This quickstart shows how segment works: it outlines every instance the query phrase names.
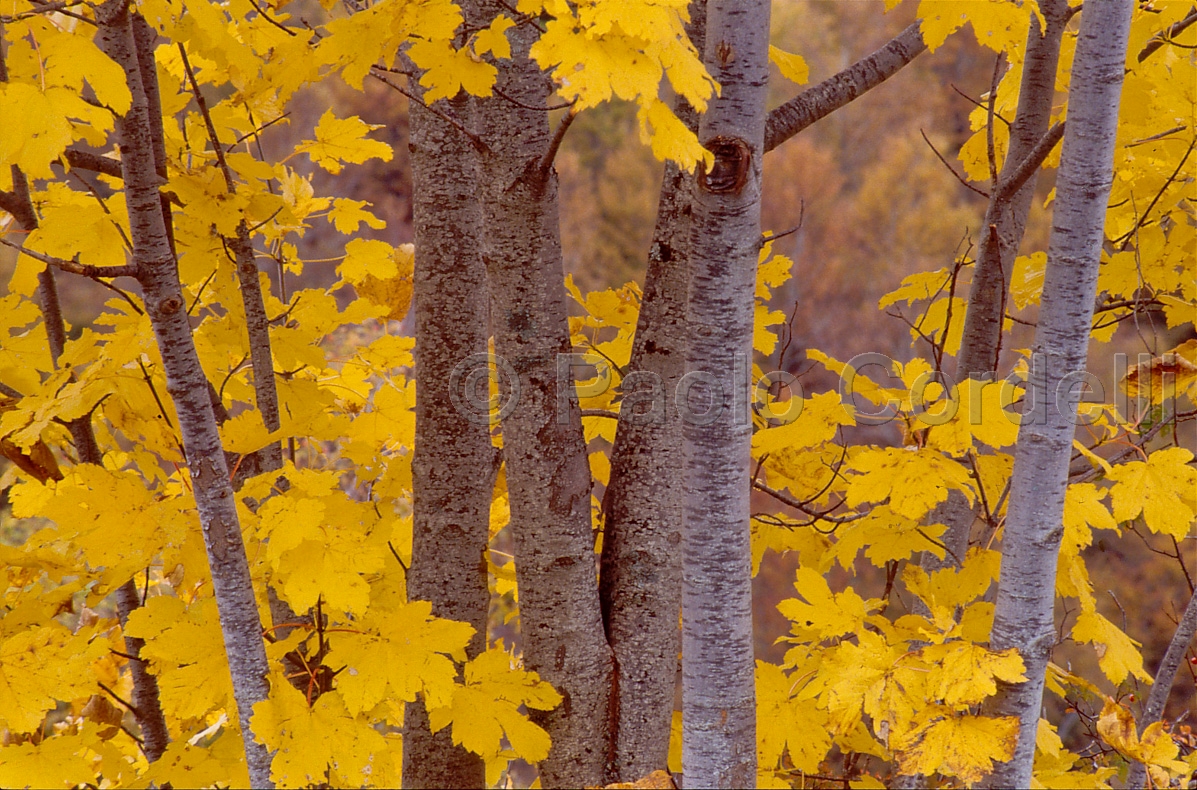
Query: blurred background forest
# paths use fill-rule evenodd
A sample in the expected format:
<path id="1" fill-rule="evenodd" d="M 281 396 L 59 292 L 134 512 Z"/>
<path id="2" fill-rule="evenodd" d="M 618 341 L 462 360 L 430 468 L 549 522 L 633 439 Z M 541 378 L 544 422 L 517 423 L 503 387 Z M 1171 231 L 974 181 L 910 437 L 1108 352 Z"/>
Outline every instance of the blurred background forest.
<path id="1" fill-rule="evenodd" d="M 971 34 L 960 33 L 933 54 L 923 54 L 893 78 L 778 148 L 764 159 L 763 226 L 776 233 L 802 226 L 773 246 L 796 263 L 792 279 L 775 293 L 774 307 L 791 318 L 781 337 L 784 359 L 758 360 L 764 369 L 785 369 L 799 376 L 806 396 L 834 388 L 838 383 L 804 354 L 815 347 L 842 361 L 862 352 L 880 352 L 902 362 L 927 349 L 912 348 L 909 326 L 876 306 L 906 275 L 948 266 L 976 240 L 986 200 L 962 186 L 938 159 L 922 134 L 957 168 L 956 153 L 971 134 L 969 115 L 989 86 L 994 66 L 992 53 L 977 46 Z M 569 131 L 557 160 L 565 266 L 583 292 L 642 281 L 663 167 L 638 139 L 634 107 L 612 104 L 582 113 Z M 366 81 L 364 93 L 328 79 L 295 99 L 289 119 L 268 129 L 264 144 L 286 152 L 306 136 L 326 109 L 384 126 L 372 135 L 394 147 L 394 160 L 349 167 L 336 176 L 307 164 L 316 193 L 369 201 L 388 226 L 363 233 L 394 243 L 412 241 L 410 165 L 407 156 L 407 99 L 380 82 Z M 1145 533 L 1096 543 L 1086 556 L 1098 595 L 1099 611 L 1144 644 L 1145 665 L 1151 672 L 1162 656 L 1197 577 L 1197 551 Z M 813 85 L 881 46 L 914 20 L 914 4 L 903 4 L 887 15 L 880 0 L 777 0 L 774 4 L 772 43 L 807 60 Z M 779 662 L 786 647 L 773 641 L 789 627 L 775 605 L 792 594 L 795 563 L 769 553 L 756 580 L 755 613 L 758 657 Z M 294 286 L 327 286 L 336 281 L 335 235 L 330 225 L 318 223 L 304 236 L 299 255 L 310 262 Z M 83 278 L 60 278 L 65 318 L 76 328 L 88 325 L 112 293 Z M 1147 348 L 1134 327 L 1123 326 L 1110 344 L 1095 344 L 1089 369 L 1113 387 L 1113 353 L 1165 350 L 1184 338 L 1161 338 L 1160 349 Z M 1042 205 L 1053 184 L 1052 170 L 1041 176 L 1022 252 L 1046 250 L 1051 218 Z M 1194 708 L 1197 667 L 1186 661 L 1165 715 L 1173 719 Z M 1066 644 L 1057 651 L 1057 662 L 1098 678 L 1093 648 Z M 802 90 L 775 73 L 770 106 L 780 104 Z M 900 445 L 900 431 L 882 426 L 857 440 Z M 862 559 L 856 572 L 884 587 L 884 573 Z M 0 289 L 8 279 L 16 254 L 0 249 Z M 1033 329 L 1018 326 L 1011 349 L 1029 347 Z M 1075 713 L 1060 728 L 1067 744 L 1069 727 L 1092 726 Z M 315 0 L 298 0 L 287 9 L 299 17 L 306 3 L 317 9 Z M 838 569 L 828 577 L 834 590 L 847 579 Z M 1193 436 L 1182 436 L 1184 446 L 1197 446 Z M 1004 356 L 1005 373 L 1014 355 Z"/>

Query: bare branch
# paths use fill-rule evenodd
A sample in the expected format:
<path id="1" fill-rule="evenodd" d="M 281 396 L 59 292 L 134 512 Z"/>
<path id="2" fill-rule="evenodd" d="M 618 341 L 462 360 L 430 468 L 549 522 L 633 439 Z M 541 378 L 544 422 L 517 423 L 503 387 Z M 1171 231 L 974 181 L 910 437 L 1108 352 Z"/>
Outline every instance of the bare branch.
<path id="1" fill-rule="evenodd" d="M 562 118 L 557 128 L 546 152 L 540 162 L 539 169 L 542 179 L 547 177 L 556 155 L 567 131 L 577 115 L 577 111 L 571 108 Z"/>
<path id="2" fill-rule="evenodd" d="M 917 22 L 910 25 L 880 49 L 826 80 L 801 93 L 795 98 L 771 111 L 767 116 L 764 151 L 770 151 L 814 123 L 885 81 L 899 71 L 927 48 Z"/>
<path id="3" fill-rule="evenodd" d="M 1137 59 L 1140 63 L 1189 27 L 1197 22 L 1197 8 L 1194 8 L 1187 16 L 1175 23 L 1166 30 L 1157 34 L 1150 39 L 1140 52 Z"/>
<path id="4" fill-rule="evenodd" d="M 120 161 L 93 153 L 72 148 L 68 148 L 65 153 L 65 158 L 70 167 L 99 173 L 113 177 L 122 178 Z"/>
<path id="5" fill-rule="evenodd" d="M 489 153 L 489 149 L 480 137 L 471 132 L 458 120 L 451 115 L 427 104 L 410 91 L 400 86 L 381 74 L 372 67 L 370 72 L 371 76 L 409 99 L 413 106 L 417 106 L 431 113 L 452 126 L 470 140 L 475 149 L 484 154 Z"/>
<path id="6" fill-rule="evenodd" d="M 955 170 L 940 153 L 930 141 L 921 129 L 920 133 L 927 144 L 943 164 L 962 185 L 981 196 L 989 200 L 990 194 L 970 184 L 965 178 L 958 174 Z"/>
<path id="7" fill-rule="evenodd" d="M 0 243 L 34 259 L 67 272 L 94 279 L 105 277 L 138 276 L 139 269 L 136 264 L 129 264 L 121 266 L 98 266 L 82 264 L 75 260 L 67 260 L 46 255 L 0 238 Z"/>
<path id="8" fill-rule="evenodd" d="M 1063 137 L 1066 122 L 1057 122 L 1044 136 L 1010 175 L 1009 178 L 999 183 L 995 192 L 994 201 L 1002 201 L 1011 197 L 1020 190 L 1035 172 Z"/>
<path id="9" fill-rule="evenodd" d="M 820 511 L 810 508 L 799 500 L 782 491 L 772 488 L 758 480 L 752 480 L 752 487 L 769 495 L 786 505 L 816 519 L 835 524 L 849 523 L 863 518 L 868 513 L 858 513 L 846 516 L 832 516 L 829 511 Z"/>

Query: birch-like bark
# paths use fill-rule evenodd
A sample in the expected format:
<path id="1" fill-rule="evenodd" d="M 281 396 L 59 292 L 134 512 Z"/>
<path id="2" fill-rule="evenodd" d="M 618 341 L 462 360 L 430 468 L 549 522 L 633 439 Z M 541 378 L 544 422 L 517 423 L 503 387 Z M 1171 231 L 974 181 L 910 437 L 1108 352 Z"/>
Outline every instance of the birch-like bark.
<path id="1" fill-rule="evenodd" d="M 754 786 L 756 779 L 755 703 L 751 595 L 751 553 L 749 516 L 751 423 L 749 401 L 755 280 L 760 240 L 761 161 L 764 153 L 770 7 L 768 0 L 710 0 L 708 7 L 705 59 L 708 71 L 723 88 L 701 120 L 699 138 L 714 155 L 714 164 L 699 171 L 694 188 L 691 227 L 691 278 L 687 314 L 689 333 L 686 374 L 677 394 L 678 408 L 683 411 L 685 511 L 683 530 L 683 786 L 715 788 Z"/>
<path id="2" fill-rule="evenodd" d="M 471 141 L 449 123 L 413 103 L 409 111 L 415 250 L 413 293 L 415 318 L 416 438 L 412 467 L 413 493 L 413 531 L 412 562 L 406 578 L 409 599 L 432 601 L 434 615 L 472 624 L 476 632 L 466 650 L 470 659 L 485 650 L 489 601 L 487 551 L 495 453 L 491 445 L 485 413 L 460 412 L 454 405 L 454 382 L 460 390 L 469 385 L 453 375 L 458 363 L 487 352 L 486 279 L 482 256 L 482 218 L 479 198 L 478 153 Z M 485 767 L 480 757 L 453 744 L 449 727 L 432 735 L 424 706 L 414 704 L 406 706 L 403 778 L 406 787 L 485 787 Z M 438 107 L 470 126 L 473 100 L 461 94 L 455 100 L 438 102 Z M 413 76 L 408 85 L 417 100 L 425 93 Z"/>
<path id="3" fill-rule="evenodd" d="M 956 381 L 972 378 L 991 378 L 997 372 L 1001 332 L 1013 263 L 1025 231 L 1039 170 L 1035 168 L 1019 189 L 1009 194 L 999 186 L 1008 183 L 1047 133 L 1053 102 L 1061 41 L 1070 13 L 1066 0 L 1045 0 L 1039 5 L 1047 25 L 1041 30 L 1038 20 L 1032 15 L 1015 118 L 1011 127 L 1008 151 L 984 214 L 956 369 Z M 930 551 L 923 554 L 921 564 L 929 572 L 952 566 L 966 555 L 975 513 L 963 495 L 955 491 L 929 517 L 929 522 L 947 525 L 942 539 L 948 550 L 942 560 Z"/>
<path id="4" fill-rule="evenodd" d="M 666 163 L 628 376 L 623 380 L 623 399 L 611 461 L 611 472 L 603 503 L 604 525 L 600 588 L 606 634 L 614 655 L 616 673 L 612 741 L 614 756 L 608 768 L 607 783 L 635 781 L 658 770 L 666 770 L 677 680 L 680 639 L 678 620 L 681 604 L 681 425 L 673 394 L 685 369 L 687 293 L 692 176 L 672 162 Z M 706 0 L 691 2 L 687 31 L 696 49 L 702 53 L 705 36 Z M 675 114 L 696 133 L 699 114 L 683 97 L 674 102 Z"/>
<path id="5" fill-rule="evenodd" d="M 1184 659 L 1185 655 L 1197 632 L 1197 594 L 1191 596 L 1189 601 L 1162 660 L 1157 669 L 1152 687 L 1137 724 L 1140 737 L 1146 728 L 1161 719 L 1177 673 Z M 1143 763 L 1133 762 L 1129 771 L 1126 787 L 1145 790 L 1148 786 L 1146 768 Z"/>
<path id="6" fill-rule="evenodd" d="M 267 663 L 259 618 L 227 466 L 208 393 L 208 383 L 196 352 L 174 257 L 161 208 L 148 101 L 141 74 L 127 0 L 109 0 L 96 8 L 99 43 L 104 52 L 123 68 L 132 97 L 130 111 L 115 121 L 122 154 L 122 171 L 136 266 L 145 304 L 162 357 L 168 391 L 175 405 L 210 568 L 251 783 L 256 787 L 271 787 L 269 752 L 254 739 L 249 723 L 253 704 L 267 699 Z"/>
<path id="7" fill-rule="evenodd" d="M 990 643 L 993 650 L 1017 648 L 1026 666 L 1026 682 L 1001 685 L 988 707 L 996 715 L 1017 717 L 1021 723 L 1018 744 L 1011 760 L 998 766 L 986 783 L 993 787 L 1029 787 L 1046 670 L 1055 641 L 1054 617 L 1055 581 L 1064 502 L 1079 392 L 1075 374 L 1084 369 L 1094 304 L 1107 200 L 1111 186 L 1113 156 L 1132 0 L 1110 0 L 1087 4 L 1083 12 L 1072 73 L 1067 126 L 1064 138 L 1044 286 L 1027 390 L 1028 404 L 1020 430 L 1015 456 L 996 605 Z"/>
<path id="8" fill-rule="evenodd" d="M 510 30 L 513 57 L 498 63 L 497 87 L 504 94 L 478 101 L 479 132 L 489 152 L 483 156 L 481 188 L 486 241 L 483 248 L 496 353 L 500 359 L 500 393 L 511 410 L 501 418 L 520 602 L 520 622 L 525 664 L 551 683 L 565 698 L 555 710 L 532 717 L 547 729 L 554 746 L 540 768 L 544 787 L 582 787 L 602 784 L 608 751 L 612 658 L 604 633 L 599 600 L 590 505 L 590 473 L 572 375 L 559 367 L 558 356 L 570 352 L 558 218 L 557 176 L 552 167 L 548 113 L 541 108 L 547 106 L 550 80 L 527 55 L 537 29 L 525 24 Z"/>

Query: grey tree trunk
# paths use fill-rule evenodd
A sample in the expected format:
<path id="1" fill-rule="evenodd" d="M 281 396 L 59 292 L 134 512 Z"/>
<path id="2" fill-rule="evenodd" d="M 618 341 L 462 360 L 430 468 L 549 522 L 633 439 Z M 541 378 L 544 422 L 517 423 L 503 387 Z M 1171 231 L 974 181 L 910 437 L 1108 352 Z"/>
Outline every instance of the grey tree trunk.
<path id="1" fill-rule="evenodd" d="M 533 714 L 552 738 L 552 750 L 539 769 L 545 787 L 578 787 L 602 784 L 607 760 L 613 658 L 604 635 L 596 574 L 595 537 L 591 526 L 590 473 L 572 375 L 558 367 L 558 355 L 570 352 L 558 218 L 558 198 L 548 119 L 546 107 L 551 83 L 527 54 L 538 30 L 526 24 L 510 30 L 513 57 L 500 62 L 497 86 L 507 98 L 498 95 L 478 101 L 479 130 L 489 152 L 482 157 L 482 202 L 486 235 L 483 252 L 490 292 L 490 309 L 502 396 L 511 407 L 501 420 L 520 601 L 520 622 L 525 664 L 551 683 L 565 698 L 555 711 Z"/>
<path id="2" fill-rule="evenodd" d="M 689 277 L 691 178 L 671 164 L 666 165 L 637 329 L 628 369 L 636 375 L 624 381 L 625 397 L 612 456 L 610 484 L 604 499 L 605 521 L 600 585 L 607 635 L 617 658 L 614 758 L 607 781 L 633 781 L 666 764 L 679 635 L 674 616 L 680 600 L 681 479 L 681 429 L 673 396 L 683 371 L 686 350 L 685 306 Z M 926 49 L 916 23 L 873 53 L 772 111 L 766 120 L 766 152 L 892 76 Z M 691 37 L 700 52 L 703 46 L 700 23 L 705 23 L 705 0 L 691 3 Z M 683 121 L 697 128 L 697 116 L 687 105 L 675 108 Z M 661 413 L 652 413 L 652 397 L 665 400 Z"/>
<path id="3" fill-rule="evenodd" d="M 991 712 L 1020 719 L 1020 736 L 1013 759 L 999 766 L 986 782 L 995 787 L 1029 787 L 1046 669 L 1055 641 L 1053 614 L 1057 558 L 1062 532 L 1062 517 L 1079 391 L 1070 375 L 1084 369 L 1094 304 L 1107 200 L 1112 180 L 1112 163 L 1132 0 L 1113 0 L 1089 4 L 1083 11 L 1071 81 L 1067 126 L 1064 138 L 1042 300 L 1033 352 L 1032 370 L 1027 387 L 1028 404 L 1017 442 L 991 643 L 994 651 L 1016 647 L 1026 663 L 1027 682 L 1001 685 L 990 705 Z"/>
<path id="4" fill-rule="evenodd" d="M 470 659 L 486 649 L 489 596 L 487 569 L 489 514 L 495 463 L 485 414 L 461 412 L 454 406 L 454 382 L 459 390 L 470 385 L 453 380 L 456 365 L 487 350 L 487 304 L 485 271 L 482 260 L 482 218 L 479 200 L 478 153 L 471 141 L 449 123 L 413 103 L 409 111 L 415 241 L 414 302 L 416 349 L 416 442 L 412 465 L 413 487 L 413 547 L 407 585 L 409 598 L 432 601 L 434 615 L 472 624 L 477 632 L 466 649 Z M 406 706 L 403 774 L 405 787 L 485 787 L 485 767 L 480 757 L 453 745 L 449 728 L 432 735 L 424 706 L 414 704 Z M 437 107 L 469 126 L 473 100 L 461 94 L 455 100 L 438 102 Z M 414 76 L 408 84 L 416 97 L 424 95 Z"/>
<path id="5" fill-rule="evenodd" d="M 673 394 L 685 369 L 686 328 L 685 315 L 689 274 L 689 247 L 692 176 L 670 161 L 665 167 L 638 322 L 629 365 L 630 375 L 623 380 L 623 400 L 611 462 L 611 473 L 603 504 L 604 526 L 600 589 L 606 633 L 614 654 L 616 674 L 612 740 L 615 754 L 606 781 L 610 783 L 635 781 L 657 770 L 666 770 L 677 680 L 680 644 L 679 619 L 681 604 L 681 425 Z M 701 53 L 705 36 L 706 1 L 691 2 L 688 34 Z M 673 106 L 680 119 L 697 133 L 699 115 L 686 100 L 678 96 Z"/>
<path id="6" fill-rule="evenodd" d="M 683 529 L 683 774 L 685 787 L 752 787 L 756 780 L 754 661 L 752 631 L 749 503 L 751 424 L 749 401 L 756 266 L 760 243 L 761 162 L 764 151 L 770 6 L 768 0 L 712 0 L 708 5 L 705 63 L 722 90 L 701 120 L 699 138 L 714 155 L 714 164 L 699 171 L 694 189 L 691 228 L 691 278 L 687 315 L 690 336 L 686 372 L 677 394 L 678 408 L 683 410 L 685 510 Z"/>
<path id="7" fill-rule="evenodd" d="M 1066 0 L 1045 0 L 1040 5 L 1046 25 L 1041 31 L 1038 20 L 1032 16 L 1015 119 L 1011 127 L 1008 151 L 996 183 L 991 185 L 990 199 L 982 222 L 977 254 L 955 374 L 956 380 L 993 378 L 999 364 L 1000 338 L 1013 262 L 1024 234 L 1037 179 L 1037 166 L 1018 190 L 1005 195 L 998 185 L 1007 184 L 1048 132 L 1063 31 L 1071 15 Z M 928 520 L 948 526 L 942 538 L 949 551 L 942 560 L 930 552 L 923 552 L 921 565 L 930 572 L 952 565 L 966 555 L 975 513 L 963 495 L 953 490 L 948 499 L 934 510 Z"/>
<path id="8" fill-rule="evenodd" d="M 132 97 L 131 110 L 115 122 L 122 153 L 121 164 L 134 251 L 133 256 L 146 307 L 162 357 L 169 392 L 176 410 L 209 562 L 251 782 L 256 787 L 270 787 L 270 755 L 262 745 L 254 741 L 249 722 L 253 704 L 267 699 L 267 664 L 259 618 L 228 471 L 208 393 L 209 385 L 196 353 L 174 257 L 161 208 L 148 102 L 140 71 L 127 0 L 109 0 L 95 10 L 102 50 L 124 69 Z"/>
<path id="9" fill-rule="evenodd" d="M 1192 595 L 1154 677 L 1154 682 L 1137 724 L 1140 737 L 1147 727 L 1161 719 L 1177 673 L 1184 659 L 1185 654 L 1197 633 L 1197 594 Z M 1145 790 L 1148 786 L 1145 766 L 1141 763 L 1133 762 L 1129 771 L 1126 787 Z"/>

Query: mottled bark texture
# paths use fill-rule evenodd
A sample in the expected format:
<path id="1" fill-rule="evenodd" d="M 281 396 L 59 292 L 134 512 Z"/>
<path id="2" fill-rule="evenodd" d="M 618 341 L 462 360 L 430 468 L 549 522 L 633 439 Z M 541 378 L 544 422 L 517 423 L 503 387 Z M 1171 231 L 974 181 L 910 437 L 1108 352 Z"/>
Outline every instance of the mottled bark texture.
<path id="1" fill-rule="evenodd" d="M 432 601 L 434 615 L 470 623 L 476 630 L 466 652 L 472 658 L 486 649 L 489 596 L 486 555 L 489 535 L 489 511 L 494 478 L 494 455 L 485 414 L 464 413 L 455 408 L 453 386 L 468 386 L 453 375 L 457 364 L 487 350 L 487 291 L 483 262 L 477 150 L 469 139 L 443 119 L 414 104 L 409 111 L 415 245 L 414 297 L 416 381 L 416 440 L 412 466 L 413 490 L 413 560 L 406 579 L 409 599 Z M 485 787 L 485 768 L 481 758 L 453 744 L 449 727 L 432 735 L 424 706 L 416 704 L 406 706 L 403 777 L 406 788 Z M 453 101 L 439 101 L 436 107 L 470 126 L 473 100 L 463 94 Z M 423 91 L 415 77 L 408 82 L 414 96 L 422 97 Z"/>
<path id="2" fill-rule="evenodd" d="M 1013 759 L 998 766 L 986 782 L 992 787 L 1029 787 L 1046 670 L 1056 638 L 1053 615 L 1057 558 L 1062 532 L 1062 517 L 1079 391 L 1075 373 L 1084 370 L 1095 298 L 1106 206 L 1112 180 L 1112 163 L 1132 0 L 1110 0 L 1086 5 L 1082 15 L 1071 81 L 1068 120 L 1063 145 L 1043 292 L 1027 389 L 1028 402 L 1016 448 L 991 644 L 994 650 L 1017 648 L 1025 663 L 1026 682 L 1001 685 L 988 707 L 991 713 L 1020 719 L 1020 736 Z"/>
<path id="3" fill-rule="evenodd" d="M 683 412 L 685 512 L 683 528 L 683 786 L 714 788 L 754 786 L 756 778 L 755 706 L 751 600 L 750 489 L 751 422 L 749 400 L 756 267 L 760 243 L 761 160 L 763 156 L 768 68 L 769 1 L 712 0 L 708 5 L 705 63 L 722 90 L 701 120 L 699 138 L 714 155 L 714 164 L 699 169 L 693 194 L 691 229 L 691 278 L 687 314 L 689 333 L 686 373 L 676 397 Z"/>
<path id="4" fill-rule="evenodd" d="M 254 740 L 249 724 L 253 704 L 267 699 L 267 664 L 259 619 L 228 471 L 208 393 L 208 383 L 196 353 L 177 270 L 161 208 L 149 104 L 141 75 L 127 0 L 109 0 L 95 9 L 100 47 L 123 69 L 133 98 L 130 110 L 116 121 L 135 265 L 167 378 L 167 388 L 176 410 L 211 572 L 251 783 L 256 787 L 271 787 L 269 753 Z"/>
<path id="5" fill-rule="evenodd" d="M 997 374 L 1000 340 L 1013 264 L 1026 227 L 1037 178 L 1037 166 L 1029 174 L 1018 172 L 1022 185 L 1015 192 L 1001 187 L 1012 182 L 1021 165 L 1027 162 L 1049 130 L 1061 41 L 1070 14 L 1066 0 L 1045 0 L 1040 5 L 1046 24 L 1042 30 L 1036 17 L 1032 16 L 1015 118 L 1011 126 L 1008 152 L 991 193 L 983 220 L 956 368 L 956 380 L 990 378 Z M 930 552 L 924 552 L 921 565 L 930 572 L 952 566 L 967 553 L 971 529 L 976 516 L 963 495 L 953 490 L 946 501 L 933 511 L 928 521 L 947 525 L 942 539 L 948 551 L 942 560 Z"/>
<path id="6" fill-rule="evenodd" d="M 880 84 L 896 73 L 927 49 L 921 34 L 919 23 L 915 22 L 878 50 L 771 111 L 766 119 L 764 152 L 770 151 L 810 125 Z"/>
<path id="7" fill-rule="evenodd" d="M 1160 721 L 1178 671 L 1189 647 L 1197 633 L 1197 595 L 1192 595 L 1162 660 L 1157 668 L 1151 690 L 1137 723 L 1139 736 L 1151 724 Z M 1142 763 L 1132 762 L 1125 787 L 1137 790 L 1148 788 L 1146 767 Z"/>
<path id="8" fill-rule="evenodd" d="M 538 30 L 530 24 L 510 30 L 513 58 L 499 62 L 497 85 L 502 94 L 478 101 L 478 127 L 489 151 L 483 158 L 481 188 L 486 240 L 483 249 L 490 295 L 490 310 L 496 353 L 516 378 L 500 375 L 501 396 L 512 406 L 501 422 L 520 599 L 520 623 L 525 664 L 551 683 L 565 698 L 557 709 L 532 716 L 549 732 L 554 747 L 540 768 L 544 787 L 581 787 L 601 784 L 606 763 L 613 659 L 602 626 L 590 508 L 590 474 L 572 375 L 558 369 L 558 355 L 570 352 L 559 230 L 557 176 L 546 156 L 550 149 L 549 118 L 545 108 L 551 87 L 548 78 L 527 55 Z"/>
<path id="9" fill-rule="evenodd" d="M 139 658 L 144 643 L 142 639 L 125 636 L 125 652 L 128 657 L 132 683 L 133 713 L 141 733 L 141 749 L 150 762 L 157 761 L 171 740 L 160 702 L 158 685 L 155 676 L 147 672 L 147 663 Z M 65 349 L 66 335 L 53 267 L 48 267 L 39 274 L 38 295 L 52 363 L 56 366 Z M 32 233 L 38 226 L 38 218 L 32 202 L 26 177 L 18 167 L 11 166 L 12 192 L 0 192 L 0 206 L 10 213 L 23 231 Z M 66 423 L 80 464 L 102 464 L 102 457 L 91 426 L 90 414 Z M 135 583 L 131 579 L 114 591 L 119 620 L 123 628 L 129 616 L 141 603 Z M 7 74 L 4 53 L 0 49 L 0 82 L 7 82 Z"/>
<path id="10" fill-rule="evenodd" d="M 630 373 L 622 382 L 622 404 L 611 461 L 611 474 L 603 502 L 604 524 L 600 587 L 605 629 L 616 660 L 612 741 L 613 759 L 608 768 L 607 783 L 635 781 L 667 766 L 680 651 L 682 466 L 681 425 L 673 394 L 685 370 L 686 320 L 692 175 L 669 161 L 665 167 L 636 333 L 628 367 Z M 691 20 L 686 30 L 699 53 L 705 38 L 706 0 L 690 3 Z M 685 99 L 678 96 L 673 106 L 680 119 L 697 133 L 699 115 Z"/>

